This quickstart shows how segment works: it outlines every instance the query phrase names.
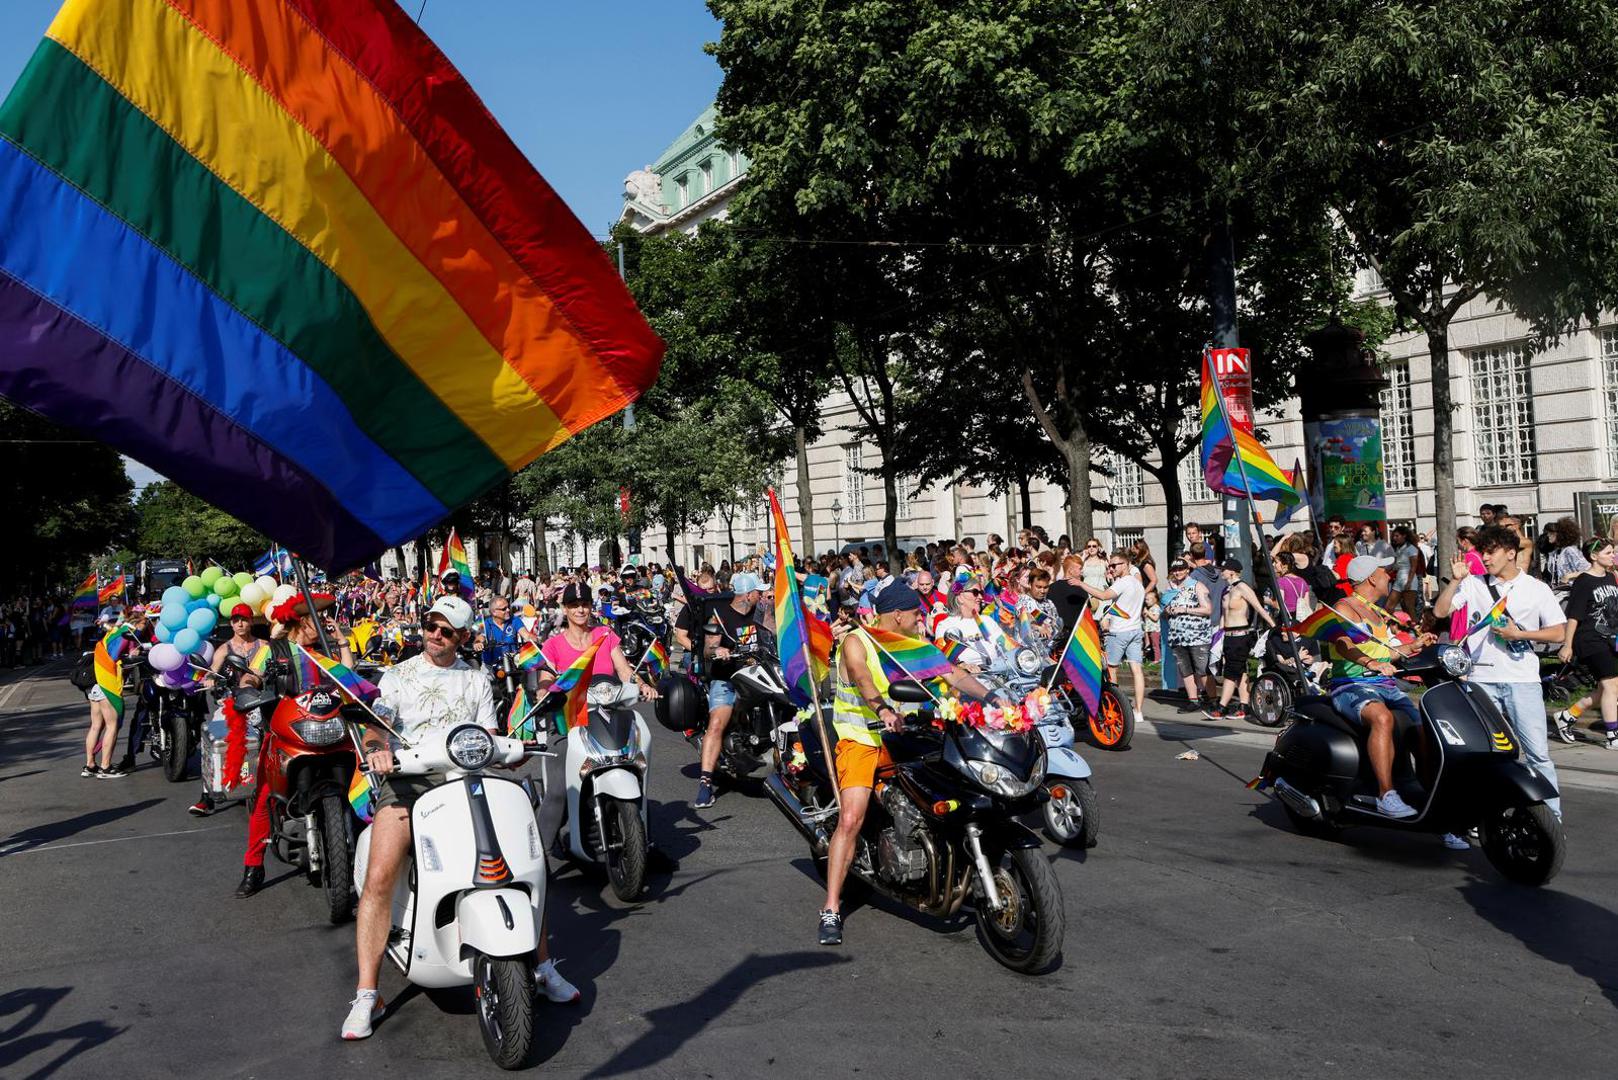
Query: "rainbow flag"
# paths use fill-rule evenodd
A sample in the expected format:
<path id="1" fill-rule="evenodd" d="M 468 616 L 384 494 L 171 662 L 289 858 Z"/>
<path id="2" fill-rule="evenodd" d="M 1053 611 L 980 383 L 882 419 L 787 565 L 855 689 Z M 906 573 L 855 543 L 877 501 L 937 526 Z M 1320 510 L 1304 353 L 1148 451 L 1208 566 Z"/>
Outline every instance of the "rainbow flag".
<path id="1" fill-rule="evenodd" d="M 294 677 L 294 685 L 302 691 L 311 690 L 320 684 L 322 676 L 322 667 L 316 661 L 311 652 L 293 644 L 290 657 L 292 673 Z"/>
<path id="2" fill-rule="evenodd" d="M 950 660 L 939 648 L 930 641 L 874 626 L 866 628 L 866 632 L 879 647 L 879 659 L 883 670 L 889 679 L 911 679 L 921 681 L 943 677 L 953 670 Z"/>
<path id="3" fill-rule="evenodd" d="M 513 699 L 505 720 L 505 730 L 509 737 L 521 739 L 528 726 L 527 722 L 528 718 L 529 704 L 525 688 L 519 687 Z"/>
<path id="4" fill-rule="evenodd" d="M 123 689 L 124 683 L 121 659 L 138 645 L 130 627 L 126 624 L 119 624 L 106 634 L 96 645 L 93 651 L 93 666 L 96 682 L 120 719 L 124 713 Z"/>
<path id="5" fill-rule="evenodd" d="M 118 577 L 98 590 L 97 599 L 99 603 L 105 604 L 115 599 L 122 599 L 126 588 L 126 576 L 121 573 Z"/>
<path id="6" fill-rule="evenodd" d="M 964 643 L 947 638 L 934 638 L 934 644 L 952 664 L 960 664 L 965 662 L 964 658 L 967 648 Z"/>
<path id="7" fill-rule="evenodd" d="M 654 682 L 662 677 L 669 668 L 670 660 L 668 651 L 661 641 L 654 638 L 641 659 L 640 664 L 646 668 Z"/>
<path id="8" fill-rule="evenodd" d="M 348 800 L 356 815 L 362 820 L 368 822 L 373 818 L 373 790 L 367 775 L 363 770 L 356 768 L 347 795 Z"/>
<path id="9" fill-rule="evenodd" d="M 439 561 L 437 573 L 438 579 L 441 583 L 444 575 L 452 571 L 459 575 L 460 591 L 466 599 L 470 600 L 475 592 L 475 581 L 472 575 L 465 549 L 456 530 L 452 527 Z"/>
<path id="10" fill-rule="evenodd" d="M 0 395 L 77 427 L 94 417 L 95 435 L 326 569 L 362 565 L 394 544 L 408 541 L 572 435 L 632 403 L 655 379 L 663 349 L 595 240 L 518 149 L 460 73 L 393 0 L 66 0 L 0 112 Z"/>
<path id="11" fill-rule="evenodd" d="M 554 692 L 567 692 L 581 684 L 588 684 L 589 680 L 586 676 L 591 670 L 602 638 L 592 642 L 567 668 L 557 673 L 557 677 L 548 689 Z"/>
<path id="12" fill-rule="evenodd" d="M 564 734 L 573 727 L 584 726 L 587 722 L 588 705 L 587 698 L 590 679 L 581 677 L 593 664 L 600 642 L 596 641 L 558 679 L 552 690 L 565 689 L 567 693 L 562 707 L 557 716 L 558 731 Z M 575 671 L 572 682 L 565 687 L 561 685 L 563 677 Z"/>
<path id="13" fill-rule="evenodd" d="M 1232 422 L 1215 384 L 1209 354 L 1203 353 L 1201 395 L 1201 462 L 1207 485 L 1217 493 L 1234 496 L 1250 495 L 1254 499 L 1275 500 L 1285 506 L 1302 501 L 1290 478 L 1275 462 L 1254 435 Z"/>
<path id="14" fill-rule="evenodd" d="M 1492 607 L 1466 629 L 1463 638 L 1470 638 L 1472 634 L 1485 627 L 1496 628 L 1505 626 L 1510 618 L 1506 612 L 1507 596 L 1502 595 Z"/>
<path id="15" fill-rule="evenodd" d="M 538 645 L 531 641 L 524 641 L 512 654 L 514 667 L 518 670 L 526 671 L 538 665 L 543 658 L 543 654 Z"/>
<path id="16" fill-rule="evenodd" d="M 69 611 L 95 611 L 98 605 L 97 574 L 93 571 L 75 591 L 69 605 Z"/>
<path id="17" fill-rule="evenodd" d="M 326 656 L 317 651 L 294 645 L 295 652 L 303 654 L 336 683 L 354 700 L 368 704 L 376 699 L 379 692 L 376 686 L 360 676 L 339 661 Z"/>
<path id="18" fill-rule="evenodd" d="M 817 685 L 824 682 L 830 670 L 834 638 L 830 622 L 813 611 L 806 610 L 807 641 L 812 677 Z"/>
<path id="19" fill-rule="evenodd" d="M 772 489 L 767 493 L 775 526 L 775 572 L 773 593 L 778 651 L 789 699 L 798 708 L 814 703 L 816 678 L 811 661 L 809 617 L 803 603 L 788 529 L 776 493 Z"/>
<path id="20" fill-rule="evenodd" d="M 1099 627 L 1089 605 L 1084 605 L 1060 657 L 1060 670 L 1064 672 L 1092 717 L 1099 713 L 1103 671 L 1101 640 Z"/>
<path id="21" fill-rule="evenodd" d="M 1371 635 L 1328 606 L 1322 606 L 1291 629 L 1303 636 L 1323 643 L 1343 639 L 1353 643 L 1374 640 Z"/>
<path id="22" fill-rule="evenodd" d="M 418 607 L 423 614 L 431 606 L 435 599 L 434 591 L 432 586 L 430 574 L 424 568 L 423 579 L 418 592 Z"/>

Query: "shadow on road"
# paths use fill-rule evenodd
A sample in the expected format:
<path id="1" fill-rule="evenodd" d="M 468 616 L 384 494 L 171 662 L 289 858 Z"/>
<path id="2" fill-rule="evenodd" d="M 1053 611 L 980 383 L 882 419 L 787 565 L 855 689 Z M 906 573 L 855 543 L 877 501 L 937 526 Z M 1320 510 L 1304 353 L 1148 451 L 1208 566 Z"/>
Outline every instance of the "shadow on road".
<path id="1" fill-rule="evenodd" d="M 1540 956 L 1591 980 L 1613 1008 L 1618 1008 L 1618 913 L 1550 887 L 1537 889 L 1509 884 L 1497 878 L 1472 877 L 1457 889 L 1478 914 Z M 1564 1004 L 1574 1010 L 1579 1003 L 1570 1000 Z"/>
<path id="2" fill-rule="evenodd" d="M 19 854 L 75 835 L 98 826 L 122 819 L 159 804 L 165 800 L 153 798 L 117 807 L 107 807 L 62 820 L 37 826 L 0 839 L 0 857 Z"/>
<path id="3" fill-rule="evenodd" d="M 15 1076 L 22 1080 L 39 1080 L 51 1076 L 78 1056 L 113 1039 L 124 1030 L 101 1021 L 89 1021 L 56 1030 L 38 1031 L 52 1009 L 71 993 L 71 987 L 34 987 L 12 990 L 0 996 L 0 1031 L 0 1075 Z M 38 1061 L 24 1063 L 37 1055 Z"/>
<path id="4" fill-rule="evenodd" d="M 8 781 L 27 777 L 44 773 L 47 770 L 37 769 L 26 772 L 13 774 L 6 776 L 0 778 L 0 783 Z"/>
<path id="5" fill-rule="evenodd" d="M 608 1077 L 653 1067 L 665 1063 L 691 1039 L 720 1017 L 745 994 L 771 978 L 814 968 L 849 962 L 847 958 L 823 951 L 802 951 L 775 955 L 753 955 L 742 961 L 711 985 L 685 1001 L 649 1011 L 645 1016 L 652 1028 L 587 1076 Z"/>

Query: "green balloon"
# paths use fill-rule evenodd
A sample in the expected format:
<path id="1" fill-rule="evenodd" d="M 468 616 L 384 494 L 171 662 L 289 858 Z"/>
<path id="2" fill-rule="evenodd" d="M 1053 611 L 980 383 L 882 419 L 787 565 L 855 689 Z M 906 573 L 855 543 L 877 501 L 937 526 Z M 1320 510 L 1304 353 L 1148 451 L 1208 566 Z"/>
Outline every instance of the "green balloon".
<path id="1" fill-rule="evenodd" d="M 187 577 L 182 581 L 181 586 L 188 595 L 193 598 L 202 598 L 208 591 L 208 587 L 199 576 L 192 575 Z"/>
<path id="2" fill-rule="evenodd" d="M 252 583 L 254 579 L 253 575 L 245 571 L 243 572 L 238 572 L 232 576 L 239 590 L 240 588 Z"/>
<path id="3" fill-rule="evenodd" d="M 213 592 L 222 599 L 230 598 L 238 593 L 238 586 L 232 578 L 222 576 L 213 583 Z"/>
<path id="4" fill-rule="evenodd" d="M 202 571 L 199 577 L 204 586 L 211 588 L 224 574 L 223 569 L 217 566 L 209 566 Z"/>

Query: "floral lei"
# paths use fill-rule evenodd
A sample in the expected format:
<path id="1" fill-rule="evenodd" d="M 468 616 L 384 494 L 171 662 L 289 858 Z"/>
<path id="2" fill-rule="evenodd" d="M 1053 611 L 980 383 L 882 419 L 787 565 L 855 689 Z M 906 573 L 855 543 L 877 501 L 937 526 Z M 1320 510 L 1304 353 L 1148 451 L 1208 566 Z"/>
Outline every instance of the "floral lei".
<path id="1" fill-rule="evenodd" d="M 958 722 L 970 727 L 1021 734 L 1033 729 L 1049 709 L 1051 698 L 1050 691 L 1042 687 L 1033 691 L 1020 702 L 1009 705 L 988 705 L 954 695 L 942 697 L 935 711 L 934 725 L 942 728 L 943 722 Z"/>

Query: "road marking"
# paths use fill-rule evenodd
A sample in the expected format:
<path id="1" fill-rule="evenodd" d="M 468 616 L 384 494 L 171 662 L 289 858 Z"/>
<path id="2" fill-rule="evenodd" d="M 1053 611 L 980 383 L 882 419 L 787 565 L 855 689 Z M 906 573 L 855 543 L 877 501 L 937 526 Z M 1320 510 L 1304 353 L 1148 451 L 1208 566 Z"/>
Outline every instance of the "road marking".
<path id="1" fill-rule="evenodd" d="M 13 851 L 0 850 L 0 857 L 5 857 L 89 846 L 192 834 L 232 827 L 230 823 L 222 823 L 217 825 L 198 828 L 76 842 L 60 844 L 53 844 Z"/>
<path id="2" fill-rule="evenodd" d="M 0 711 L 3 711 L 9 704 L 11 699 L 16 693 L 19 688 L 24 685 L 24 681 L 19 681 L 8 685 L 0 690 Z"/>

